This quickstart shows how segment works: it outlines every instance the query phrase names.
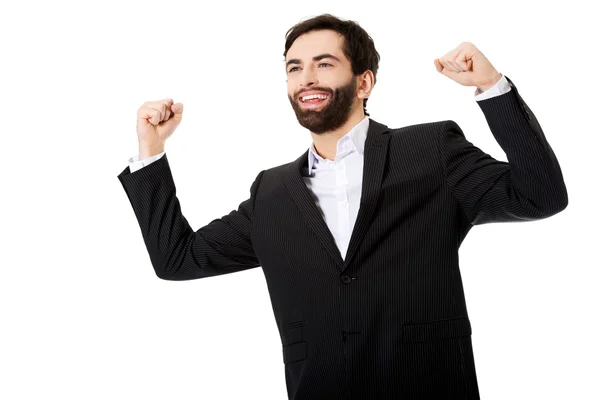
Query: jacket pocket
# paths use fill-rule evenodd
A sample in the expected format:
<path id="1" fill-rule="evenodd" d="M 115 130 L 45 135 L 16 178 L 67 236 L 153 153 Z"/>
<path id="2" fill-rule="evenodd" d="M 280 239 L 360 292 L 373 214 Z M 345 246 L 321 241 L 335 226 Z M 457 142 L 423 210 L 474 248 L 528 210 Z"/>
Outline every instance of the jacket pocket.
<path id="1" fill-rule="evenodd" d="M 299 342 L 288 345 L 282 346 L 283 354 L 284 364 L 288 364 L 306 359 L 307 355 L 307 342 L 303 341 L 304 342 Z"/>
<path id="2" fill-rule="evenodd" d="M 470 322 L 468 317 L 459 317 L 450 319 L 431 321 L 427 321 L 404 324 L 402 328 L 402 341 L 413 343 L 426 342 L 446 338 L 452 338 L 471 335 L 472 333 Z"/>

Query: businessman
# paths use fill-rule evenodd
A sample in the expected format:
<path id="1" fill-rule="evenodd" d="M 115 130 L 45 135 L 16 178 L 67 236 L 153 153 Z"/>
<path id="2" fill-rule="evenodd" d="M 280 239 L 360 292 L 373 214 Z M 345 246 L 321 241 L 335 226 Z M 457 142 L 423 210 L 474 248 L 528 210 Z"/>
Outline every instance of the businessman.
<path id="1" fill-rule="evenodd" d="M 191 280 L 262 267 L 280 336 L 288 397 L 296 400 L 335 399 L 480 399 L 471 339 L 472 329 L 467 311 L 458 260 L 459 246 L 474 225 L 498 222 L 521 222 L 545 219 L 567 208 L 568 198 L 559 163 L 534 114 L 509 78 L 499 72 L 473 43 L 465 42 L 433 62 L 437 71 L 461 85 L 475 87 L 475 100 L 485 116 L 492 134 L 507 155 L 508 162 L 496 160 L 469 142 L 456 122 L 449 120 L 392 128 L 370 118 L 365 106 L 376 81 L 379 58 L 372 39 L 357 23 L 325 14 L 298 23 L 287 32 L 284 55 L 289 99 L 300 124 L 311 132 L 312 145 L 293 162 L 260 171 L 251 185 L 249 196 L 234 210 L 194 232 L 182 214 L 164 145 L 182 119 L 183 105 L 168 99 L 143 103 L 137 114 L 139 153 L 118 176 L 134 210 L 156 275 L 163 280 Z"/>

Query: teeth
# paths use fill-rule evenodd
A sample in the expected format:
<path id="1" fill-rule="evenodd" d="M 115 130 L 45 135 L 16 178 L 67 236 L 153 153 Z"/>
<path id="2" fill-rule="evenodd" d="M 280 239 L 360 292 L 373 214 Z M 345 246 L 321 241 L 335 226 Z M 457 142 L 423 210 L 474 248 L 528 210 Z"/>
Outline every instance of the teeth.
<path id="1" fill-rule="evenodd" d="M 328 98 L 328 95 L 318 94 L 314 94 L 312 95 L 308 95 L 301 98 L 302 100 L 303 101 L 304 101 L 316 98 L 324 99 Z"/>

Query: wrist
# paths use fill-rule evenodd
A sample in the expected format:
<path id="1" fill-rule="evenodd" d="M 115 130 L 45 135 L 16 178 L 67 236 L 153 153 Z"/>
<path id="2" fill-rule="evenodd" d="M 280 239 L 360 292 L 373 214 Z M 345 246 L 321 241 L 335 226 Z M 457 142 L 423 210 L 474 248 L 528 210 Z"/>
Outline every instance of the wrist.
<path id="1" fill-rule="evenodd" d="M 164 143 L 149 143 L 139 142 L 139 160 L 142 160 L 160 153 L 164 151 L 165 145 Z"/>
<path id="2" fill-rule="evenodd" d="M 498 72 L 497 72 L 495 76 L 487 83 L 482 85 L 478 85 L 479 90 L 483 92 L 487 90 L 496 85 L 501 78 L 502 78 L 502 74 Z"/>

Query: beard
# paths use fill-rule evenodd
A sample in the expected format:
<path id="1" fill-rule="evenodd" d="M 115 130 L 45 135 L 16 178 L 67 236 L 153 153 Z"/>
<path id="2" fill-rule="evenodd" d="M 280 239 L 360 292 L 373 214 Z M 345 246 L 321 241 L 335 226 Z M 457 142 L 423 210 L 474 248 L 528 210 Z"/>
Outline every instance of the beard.
<path id="1" fill-rule="evenodd" d="M 329 94 L 329 98 L 323 106 L 318 109 L 305 109 L 299 103 L 301 99 L 294 100 L 288 93 L 288 97 L 300 125 L 308 129 L 313 133 L 318 134 L 322 134 L 336 129 L 342 126 L 349 118 L 354 100 L 357 84 L 354 78 L 351 78 L 350 82 L 343 86 L 336 88 L 333 92 L 328 89 L 315 87 L 308 90 L 322 91 Z"/>

